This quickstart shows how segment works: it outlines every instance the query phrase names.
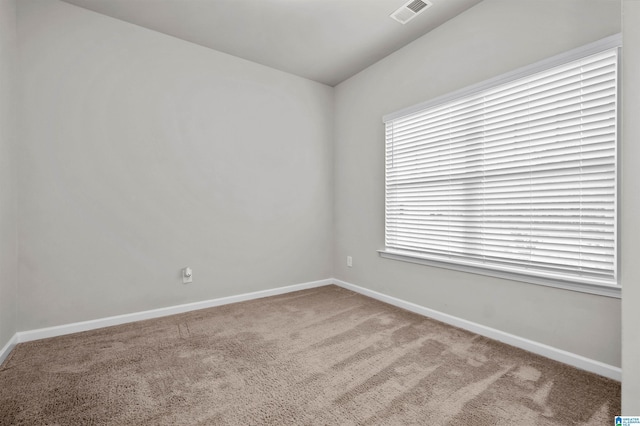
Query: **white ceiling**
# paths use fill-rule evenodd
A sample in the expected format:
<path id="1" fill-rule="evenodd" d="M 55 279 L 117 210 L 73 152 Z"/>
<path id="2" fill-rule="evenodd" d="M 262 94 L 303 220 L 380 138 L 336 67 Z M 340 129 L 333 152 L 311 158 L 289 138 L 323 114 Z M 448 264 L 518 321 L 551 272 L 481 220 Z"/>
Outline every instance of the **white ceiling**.
<path id="1" fill-rule="evenodd" d="M 404 26 L 388 16 L 408 0 L 63 0 L 69 3 L 207 47 L 332 86 L 341 82 L 476 4 L 482 0 L 431 0 L 433 5 Z"/>

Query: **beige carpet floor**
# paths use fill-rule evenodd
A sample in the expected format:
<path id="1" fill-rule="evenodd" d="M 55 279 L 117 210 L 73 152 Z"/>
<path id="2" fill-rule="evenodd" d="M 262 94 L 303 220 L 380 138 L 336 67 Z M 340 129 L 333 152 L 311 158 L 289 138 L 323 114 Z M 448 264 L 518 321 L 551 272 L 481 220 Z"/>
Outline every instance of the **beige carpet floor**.
<path id="1" fill-rule="evenodd" d="M 330 286 L 17 345 L 0 369 L 0 425 L 388 425 L 610 425 L 620 410 L 620 384 L 397 308 L 335 286 Z"/>

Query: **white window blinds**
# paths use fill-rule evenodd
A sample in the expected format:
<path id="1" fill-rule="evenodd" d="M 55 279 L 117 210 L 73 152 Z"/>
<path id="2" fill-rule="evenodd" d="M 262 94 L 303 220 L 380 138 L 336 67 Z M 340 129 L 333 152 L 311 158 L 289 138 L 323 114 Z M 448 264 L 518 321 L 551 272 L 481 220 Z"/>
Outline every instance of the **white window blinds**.
<path id="1" fill-rule="evenodd" d="M 616 233 L 617 49 L 610 49 L 584 58 L 397 118 L 386 121 L 386 202 L 385 229 L 386 251 L 412 254 L 428 259 L 569 281 L 616 286 Z"/>

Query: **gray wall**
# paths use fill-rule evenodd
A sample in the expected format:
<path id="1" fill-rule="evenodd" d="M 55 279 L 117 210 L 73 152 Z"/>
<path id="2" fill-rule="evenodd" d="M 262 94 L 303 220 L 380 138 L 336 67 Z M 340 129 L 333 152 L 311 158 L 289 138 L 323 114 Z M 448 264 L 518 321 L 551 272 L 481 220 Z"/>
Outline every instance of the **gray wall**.
<path id="1" fill-rule="evenodd" d="M 16 330 L 17 258 L 16 177 L 16 164 L 14 155 L 17 137 L 16 128 L 16 111 L 15 94 L 17 57 L 16 48 L 16 0 L 0 0 L 0 350 L 10 340 Z"/>
<path id="2" fill-rule="evenodd" d="M 325 86 L 54 0 L 18 2 L 18 36 L 22 84 L 20 116 L 19 179 L 19 237 L 20 245 L 18 330 L 27 330 L 330 278 L 332 271 L 332 125 L 333 89 Z M 182 285 L 179 270 L 188 264 L 194 271 L 194 283 Z"/>
<path id="3" fill-rule="evenodd" d="M 622 406 L 624 415 L 638 415 L 640 411 L 640 269 L 638 253 L 640 253 L 640 230 L 637 213 L 640 209 L 640 169 L 637 164 L 640 157 L 640 123 L 638 119 L 640 115 L 640 0 L 623 0 L 623 7 L 623 102 L 623 134 L 622 159 L 623 163 L 622 190 L 622 281 L 623 285 L 622 314 L 622 365 L 623 369 L 622 386 Z"/>
<path id="4" fill-rule="evenodd" d="M 487 79 L 621 31 L 620 1 L 602 0 L 598 1 L 570 0 L 554 1 L 486 0 L 476 6 L 336 87 L 334 144 L 334 224 L 335 228 L 334 275 L 339 279 L 449 314 L 616 366 L 620 366 L 620 300 L 380 258 L 376 251 L 384 247 L 384 142 L 382 116 L 386 114 Z M 353 268 L 346 267 L 346 255 L 353 255 Z"/>

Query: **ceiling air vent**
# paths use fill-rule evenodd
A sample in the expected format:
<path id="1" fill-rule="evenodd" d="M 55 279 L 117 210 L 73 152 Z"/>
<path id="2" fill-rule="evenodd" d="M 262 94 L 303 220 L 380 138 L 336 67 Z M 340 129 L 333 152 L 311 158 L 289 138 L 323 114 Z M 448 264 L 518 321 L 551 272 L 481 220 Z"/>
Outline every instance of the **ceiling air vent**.
<path id="1" fill-rule="evenodd" d="M 432 6 L 432 3 L 426 0 L 410 0 L 390 15 L 390 17 L 404 25 L 428 8 Z"/>

